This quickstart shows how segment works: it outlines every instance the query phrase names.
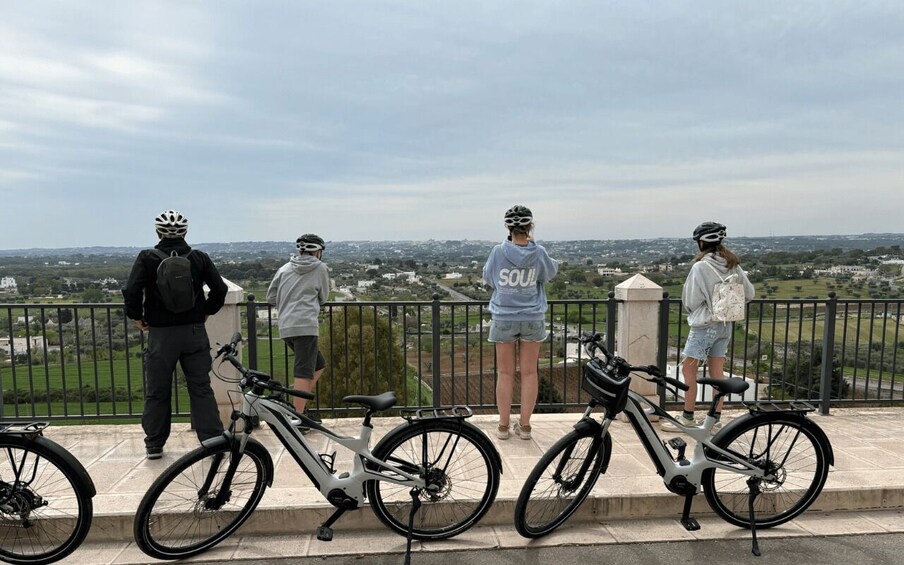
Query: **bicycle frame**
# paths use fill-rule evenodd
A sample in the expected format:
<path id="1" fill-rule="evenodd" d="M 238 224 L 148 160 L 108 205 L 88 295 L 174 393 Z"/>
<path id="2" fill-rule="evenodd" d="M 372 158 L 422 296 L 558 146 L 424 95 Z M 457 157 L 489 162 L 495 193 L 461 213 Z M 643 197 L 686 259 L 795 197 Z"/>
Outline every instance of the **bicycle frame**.
<path id="1" fill-rule="evenodd" d="M 287 404 L 252 392 L 244 392 L 243 405 L 239 419 L 248 422 L 255 416 L 268 423 L 269 427 L 323 496 L 329 500 L 332 493 L 343 493 L 359 505 L 365 498 L 365 482 L 372 480 L 385 481 L 414 488 L 425 488 L 426 484 L 423 478 L 411 474 L 392 464 L 374 457 L 369 446 L 372 431 L 372 427 L 363 422 L 357 436 L 342 436 L 301 416 Z M 329 468 L 316 450 L 309 443 L 299 429 L 299 425 L 309 426 L 322 433 L 335 442 L 356 454 L 353 469 L 347 472 L 337 472 Z M 242 452 L 251 434 L 251 425 L 246 425 L 244 430 L 234 434 L 238 441 L 238 452 Z M 368 468 L 367 462 L 373 464 L 376 468 Z"/>
<path id="2" fill-rule="evenodd" d="M 702 425 L 689 427 L 680 423 L 659 407 L 634 391 L 629 391 L 627 403 L 624 410 L 635 432 L 645 448 L 658 473 L 670 490 L 679 494 L 699 494 L 703 473 L 709 468 L 719 468 L 747 476 L 769 479 L 764 470 L 751 464 L 738 455 L 714 445 L 710 440 L 710 431 L 716 420 L 708 414 Z M 692 456 L 688 459 L 676 461 L 653 427 L 644 404 L 650 407 L 652 413 L 662 418 L 666 418 L 674 423 L 685 433 L 694 439 L 696 443 Z M 601 435 L 605 435 L 612 420 L 604 417 Z M 730 464 L 712 459 L 709 453 L 714 453 L 731 462 Z M 584 417 L 590 417 L 593 406 L 589 406 Z"/>

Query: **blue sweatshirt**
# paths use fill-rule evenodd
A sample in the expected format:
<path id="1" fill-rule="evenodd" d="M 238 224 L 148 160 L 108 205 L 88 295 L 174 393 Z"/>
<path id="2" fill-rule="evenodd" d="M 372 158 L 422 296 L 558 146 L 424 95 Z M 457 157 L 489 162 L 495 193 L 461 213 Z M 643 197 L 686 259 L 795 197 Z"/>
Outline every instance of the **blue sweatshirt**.
<path id="1" fill-rule="evenodd" d="M 543 285 L 554 277 L 558 269 L 558 262 L 549 257 L 544 247 L 532 241 L 525 246 L 519 246 L 507 240 L 493 247 L 483 271 L 484 282 L 494 290 L 488 307 L 494 320 L 529 321 L 543 320 L 547 307 L 546 293 Z"/>

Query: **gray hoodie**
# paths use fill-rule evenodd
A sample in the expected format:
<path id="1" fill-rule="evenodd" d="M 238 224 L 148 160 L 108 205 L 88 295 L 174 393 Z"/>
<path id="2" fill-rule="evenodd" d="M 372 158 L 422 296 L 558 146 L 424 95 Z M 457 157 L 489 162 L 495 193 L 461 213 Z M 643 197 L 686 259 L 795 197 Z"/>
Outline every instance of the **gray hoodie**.
<path id="1" fill-rule="evenodd" d="M 319 332 L 319 319 L 320 307 L 329 299 L 330 281 L 327 266 L 315 256 L 309 255 L 294 256 L 277 271 L 268 289 L 267 296 L 268 303 L 275 305 L 279 312 L 278 326 L 280 338 L 303 336 L 317 336 Z"/>
<path id="2" fill-rule="evenodd" d="M 713 324 L 711 310 L 712 296 L 715 285 L 721 281 L 720 276 L 725 279 L 731 275 L 735 275 L 744 288 L 746 302 L 750 302 L 755 297 L 755 288 L 739 265 L 732 269 L 728 269 L 725 258 L 713 253 L 709 253 L 693 265 L 683 286 L 682 295 L 683 308 L 687 314 L 687 321 L 692 328 L 705 327 Z M 714 267 L 719 275 L 704 263 L 705 261 Z"/>

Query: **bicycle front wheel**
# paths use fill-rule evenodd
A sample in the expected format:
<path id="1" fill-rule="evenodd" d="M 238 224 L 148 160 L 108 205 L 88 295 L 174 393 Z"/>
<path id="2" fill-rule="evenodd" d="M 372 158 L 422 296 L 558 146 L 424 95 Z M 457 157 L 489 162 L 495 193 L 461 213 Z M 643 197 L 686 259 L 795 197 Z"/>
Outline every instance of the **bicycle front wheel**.
<path id="1" fill-rule="evenodd" d="M 819 496 L 828 475 L 829 446 L 819 428 L 804 418 L 791 414 L 752 419 L 726 436 L 714 442 L 717 446 L 764 470 L 768 478 L 759 479 L 759 493 L 754 504 L 756 528 L 767 528 L 786 523 L 806 510 Z M 701 479 L 707 500 L 714 511 L 726 521 L 739 527 L 750 528 L 748 476 L 724 469 L 712 468 L 705 471 Z"/>
<path id="2" fill-rule="evenodd" d="M 421 505 L 414 517 L 412 537 L 419 540 L 445 539 L 463 532 L 478 522 L 489 509 L 498 491 L 501 471 L 499 455 L 492 444 L 480 430 L 465 422 L 455 419 L 437 419 L 420 421 L 398 427 L 377 444 L 372 452 L 375 457 L 398 467 L 405 472 L 425 479 L 428 487 L 417 492 Z M 372 509 L 382 522 L 401 535 L 407 535 L 410 514 L 412 508 L 411 487 L 372 479 L 367 484 L 367 493 Z M 384 473 L 391 476 L 392 472 L 384 469 Z"/>
<path id="3" fill-rule="evenodd" d="M 523 537 L 536 538 L 549 534 L 567 520 L 582 504 L 598 479 L 603 462 L 609 460 L 612 448 L 610 434 L 600 437 L 599 428 L 587 427 L 570 432 L 553 445 L 538 461 L 522 488 L 515 506 L 515 527 Z"/>
<path id="4" fill-rule="evenodd" d="M 228 488 L 225 483 L 233 458 L 231 447 L 226 442 L 212 447 L 201 447 L 183 456 L 156 479 L 139 504 L 134 523 L 134 534 L 137 546 L 149 556 L 159 559 L 179 559 L 196 555 L 211 548 L 229 536 L 244 523 L 259 503 L 266 489 L 271 462 L 266 449 L 255 440 L 249 439 L 243 452 L 239 457 Z M 225 496 L 219 496 L 225 489 Z"/>
<path id="5" fill-rule="evenodd" d="M 7 435 L 0 437 L 0 560 L 15 564 L 45 564 L 57 561 L 72 553 L 83 541 L 91 526 L 93 511 L 93 487 L 85 484 L 77 469 L 81 466 L 69 460 L 74 458 L 60 446 L 43 437 L 30 438 Z"/>

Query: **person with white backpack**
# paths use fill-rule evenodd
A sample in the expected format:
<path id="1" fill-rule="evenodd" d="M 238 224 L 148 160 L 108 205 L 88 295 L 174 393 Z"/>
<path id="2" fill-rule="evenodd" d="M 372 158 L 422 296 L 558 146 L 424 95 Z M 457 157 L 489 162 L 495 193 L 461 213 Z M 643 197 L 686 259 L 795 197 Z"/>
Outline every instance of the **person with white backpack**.
<path id="1" fill-rule="evenodd" d="M 722 243 L 726 236 L 726 226 L 715 222 L 704 222 L 693 231 L 693 238 L 698 247 L 698 252 L 683 287 L 682 302 L 690 328 L 683 352 L 682 376 L 689 389 L 685 392 L 683 413 L 678 417 L 679 422 L 687 426 L 697 425 L 694 415 L 697 392 L 697 375 L 700 364 L 706 360 L 710 378 L 724 378 L 723 369 L 728 346 L 733 332 L 733 322 L 744 318 L 747 303 L 755 297 L 754 287 L 740 266 L 739 258 Z M 678 432 L 679 428 L 667 420 L 663 420 L 661 427 L 662 431 Z M 716 415 L 717 422 L 713 430 L 721 429 L 721 402 Z"/>

